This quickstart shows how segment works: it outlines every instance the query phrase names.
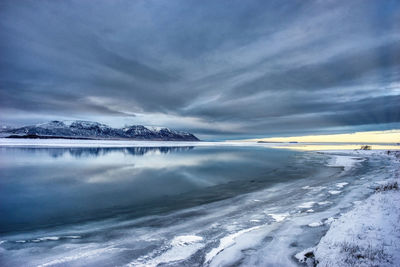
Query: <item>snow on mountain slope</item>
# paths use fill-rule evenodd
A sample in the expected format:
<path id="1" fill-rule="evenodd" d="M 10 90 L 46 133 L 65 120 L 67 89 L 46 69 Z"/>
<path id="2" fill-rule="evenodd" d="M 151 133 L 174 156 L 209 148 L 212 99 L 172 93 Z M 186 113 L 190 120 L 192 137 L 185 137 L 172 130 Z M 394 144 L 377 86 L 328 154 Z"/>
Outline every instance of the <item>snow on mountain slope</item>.
<path id="1" fill-rule="evenodd" d="M 51 121 L 51 122 L 9 129 L 9 128 L 1 130 L 2 135 L 8 137 L 25 138 L 49 138 L 53 137 L 72 138 L 108 139 L 123 139 L 146 140 L 179 141 L 196 141 L 200 140 L 191 133 L 171 130 L 167 128 L 150 128 L 140 125 L 134 125 L 122 128 L 113 128 L 107 125 L 96 122 L 86 121 Z"/>

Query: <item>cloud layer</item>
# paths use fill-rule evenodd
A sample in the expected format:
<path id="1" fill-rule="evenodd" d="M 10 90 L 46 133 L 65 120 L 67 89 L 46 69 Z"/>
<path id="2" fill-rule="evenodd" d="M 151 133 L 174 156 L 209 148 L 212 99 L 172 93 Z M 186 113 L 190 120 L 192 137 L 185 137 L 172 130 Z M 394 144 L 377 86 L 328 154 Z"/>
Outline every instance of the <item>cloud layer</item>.
<path id="1" fill-rule="evenodd" d="M 198 135 L 213 138 L 248 137 L 311 133 L 329 133 L 345 131 L 390 129 L 400 127 L 400 3 L 396 1 L 191 1 L 184 0 L 164 1 L 60 1 L 41 0 L 37 1 L 1 1 L 0 6 L 0 121 L 7 124 L 34 123 L 51 119 L 91 119 L 117 126 L 128 124 L 163 125 L 192 131 Z"/>

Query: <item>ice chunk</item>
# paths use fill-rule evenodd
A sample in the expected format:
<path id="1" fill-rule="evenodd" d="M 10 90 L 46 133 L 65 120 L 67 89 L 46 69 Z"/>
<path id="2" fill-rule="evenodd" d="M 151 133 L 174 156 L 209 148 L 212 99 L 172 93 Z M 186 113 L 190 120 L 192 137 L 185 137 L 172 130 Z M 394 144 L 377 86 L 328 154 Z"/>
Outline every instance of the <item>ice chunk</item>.
<path id="1" fill-rule="evenodd" d="M 307 225 L 310 227 L 318 227 L 323 225 L 324 223 L 320 221 L 318 222 L 314 222 Z"/>
<path id="2" fill-rule="evenodd" d="M 287 217 L 289 216 L 289 213 L 282 213 L 280 214 L 267 214 L 270 216 L 277 222 L 281 222 L 282 221 Z"/>
<path id="3" fill-rule="evenodd" d="M 207 263 L 209 262 L 224 249 L 231 246 L 235 244 L 235 239 L 243 234 L 257 229 L 261 227 L 262 226 L 257 226 L 250 228 L 241 230 L 241 231 L 231 234 L 221 239 L 218 247 L 213 249 L 205 255 L 205 262 Z"/>
<path id="4" fill-rule="evenodd" d="M 346 182 L 341 182 L 343 183 L 338 183 L 337 182 L 336 187 L 341 188 L 342 188 L 347 185 L 349 184 Z"/>
<path id="5" fill-rule="evenodd" d="M 308 209 L 312 207 L 314 207 L 312 206 L 316 203 L 312 201 L 310 202 L 306 202 L 298 206 L 299 208 L 303 208 Z"/>

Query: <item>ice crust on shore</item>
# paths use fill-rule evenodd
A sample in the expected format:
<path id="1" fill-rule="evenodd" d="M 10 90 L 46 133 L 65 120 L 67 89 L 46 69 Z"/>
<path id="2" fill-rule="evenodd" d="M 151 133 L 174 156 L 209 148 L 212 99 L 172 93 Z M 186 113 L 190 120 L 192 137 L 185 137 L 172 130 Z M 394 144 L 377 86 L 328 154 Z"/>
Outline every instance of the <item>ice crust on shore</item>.
<path id="1" fill-rule="evenodd" d="M 238 232 L 226 236 L 219 241 L 219 246 L 213 249 L 205 255 L 205 263 L 210 263 L 210 261 L 222 251 L 227 248 L 235 244 L 236 238 L 248 232 L 250 232 L 260 228 L 260 226 L 256 226 L 248 229 L 244 229 Z"/>
<path id="2" fill-rule="evenodd" d="M 349 266 L 353 265 L 378 266 L 396 266 L 400 261 L 400 227 L 397 220 L 400 216 L 400 193 L 397 191 L 387 192 L 374 194 L 363 203 L 357 206 L 351 211 L 345 214 L 336 221 L 331 224 L 331 227 L 314 250 L 315 258 L 319 263 L 319 266 Z"/>
<path id="3" fill-rule="evenodd" d="M 332 167 L 343 167 L 344 171 L 349 171 L 354 165 L 363 160 L 362 158 L 346 155 L 333 155 L 329 161 L 327 165 L 327 166 Z"/>
<path id="4" fill-rule="evenodd" d="M 275 214 L 271 214 L 271 213 L 267 215 L 271 216 L 276 222 L 280 222 L 286 219 L 289 215 L 289 213 Z"/>
<path id="5" fill-rule="evenodd" d="M 337 182 L 336 187 L 341 188 L 342 188 L 347 185 L 349 184 L 346 182 L 340 182 L 342 183 L 338 183 Z"/>
<path id="6" fill-rule="evenodd" d="M 309 266 L 346 266 L 399 266 L 400 260 L 400 227 L 399 223 L 400 213 L 400 193 L 397 186 L 400 182 L 400 152 L 393 152 L 392 157 L 388 163 L 392 166 L 392 178 L 382 181 L 375 182 L 377 186 L 373 194 L 363 201 L 353 201 L 354 207 L 348 212 L 343 214 L 336 220 L 327 220 L 326 223 L 331 223 L 329 230 L 315 247 L 304 250 L 294 255 L 298 260 L 305 263 Z M 309 223 L 310 227 L 322 226 L 322 222 Z"/>
<path id="7" fill-rule="evenodd" d="M 300 208 L 305 209 L 309 209 L 313 207 L 315 203 L 316 202 L 311 201 L 310 202 L 306 202 L 298 206 Z"/>

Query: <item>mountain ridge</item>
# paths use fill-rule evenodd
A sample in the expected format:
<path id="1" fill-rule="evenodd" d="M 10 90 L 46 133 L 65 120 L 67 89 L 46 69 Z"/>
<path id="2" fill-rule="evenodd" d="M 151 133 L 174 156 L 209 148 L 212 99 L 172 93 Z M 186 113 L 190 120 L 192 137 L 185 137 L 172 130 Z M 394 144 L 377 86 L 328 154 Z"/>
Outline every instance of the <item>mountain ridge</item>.
<path id="1" fill-rule="evenodd" d="M 3 137 L 12 138 L 51 138 L 74 139 L 124 140 L 143 140 L 166 141 L 200 141 L 197 137 L 189 132 L 173 130 L 165 127 L 148 127 L 141 125 L 133 125 L 120 128 L 114 128 L 107 125 L 96 122 L 79 120 L 73 121 L 64 121 L 54 120 L 49 122 L 13 128 L 9 128 L 1 129 L 0 132 Z"/>

